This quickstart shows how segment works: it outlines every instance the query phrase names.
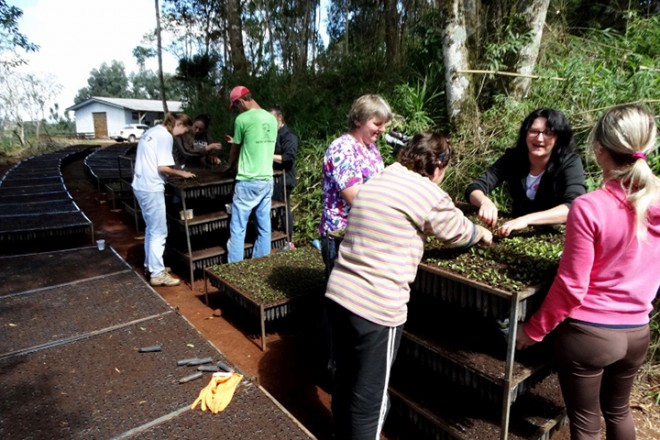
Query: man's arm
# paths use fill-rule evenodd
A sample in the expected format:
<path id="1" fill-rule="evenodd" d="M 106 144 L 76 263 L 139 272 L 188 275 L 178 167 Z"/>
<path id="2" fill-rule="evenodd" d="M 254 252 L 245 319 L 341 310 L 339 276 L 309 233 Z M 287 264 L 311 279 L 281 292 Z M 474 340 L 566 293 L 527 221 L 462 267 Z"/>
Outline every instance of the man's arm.
<path id="1" fill-rule="evenodd" d="M 228 162 L 228 167 L 231 169 L 237 169 L 237 163 L 241 145 L 233 143 L 233 137 L 226 135 L 226 141 L 231 145 L 229 157 Z"/>

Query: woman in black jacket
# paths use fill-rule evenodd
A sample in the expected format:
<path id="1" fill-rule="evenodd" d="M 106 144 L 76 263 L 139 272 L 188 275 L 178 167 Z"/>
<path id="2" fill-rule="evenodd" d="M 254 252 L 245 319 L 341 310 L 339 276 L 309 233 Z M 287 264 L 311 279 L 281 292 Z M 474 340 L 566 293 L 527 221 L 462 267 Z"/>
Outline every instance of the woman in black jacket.
<path id="1" fill-rule="evenodd" d="M 479 208 L 478 215 L 487 226 L 493 228 L 497 226 L 498 209 L 487 195 L 501 183 L 505 183 L 512 200 L 512 214 L 514 219 L 506 222 L 498 228 L 498 233 L 503 236 L 508 236 L 512 231 L 522 229 L 532 225 L 557 224 L 565 224 L 570 204 L 574 199 L 586 192 L 584 171 L 581 159 L 576 150 L 572 128 L 563 113 L 554 109 L 540 108 L 528 115 L 521 125 L 516 145 L 508 150 L 475 181 L 466 188 L 465 197 L 473 205 Z"/>
<path id="2" fill-rule="evenodd" d="M 296 171 L 295 162 L 298 150 L 299 140 L 297 136 L 285 122 L 283 110 L 279 105 L 273 105 L 269 111 L 276 117 L 278 124 L 278 132 L 273 161 L 273 166 L 274 170 L 283 170 L 285 173 L 285 180 L 286 186 L 285 190 L 279 185 L 275 185 L 273 193 L 273 200 L 286 202 L 287 216 L 286 226 L 290 249 L 294 249 L 293 240 L 293 225 L 294 220 L 291 208 L 291 194 L 296 182 Z"/>
<path id="3" fill-rule="evenodd" d="M 193 121 L 191 132 L 181 136 L 174 137 L 173 154 L 177 166 L 182 169 L 187 167 L 200 168 L 206 165 L 217 165 L 221 162 L 220 158 L 211 154 L 222 149 L 222 143 L 212 141 L 208 133 L 211 120 L 207 114 L 199 114 Z"/>

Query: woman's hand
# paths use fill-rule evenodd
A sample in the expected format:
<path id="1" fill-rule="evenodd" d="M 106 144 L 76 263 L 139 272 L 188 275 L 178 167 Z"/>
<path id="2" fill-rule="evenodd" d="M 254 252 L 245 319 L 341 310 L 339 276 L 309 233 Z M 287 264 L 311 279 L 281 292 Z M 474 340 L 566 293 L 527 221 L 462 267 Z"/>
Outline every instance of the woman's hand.
<path id="1" fill-rule="evenodd" d="M 206 150 L 208 151 L 221 150 L 222 148 L 222 144 L 218 142 L 214 143 L 211 143 L 207 145 Z"/>
<path id="2" fill-rule="evenodd" d="M 498 210 L 494 203 L 490 199 L 486 197 L 479 205 L 478 216 L 488 227 L 493 228 L 496 226 L 498 217 Z"/>
<path id="3" fill-rule="evenodd" d="M 493 235 L 491 231 L 479 225 L 476 225 L 478 233 L 479 238 L 479 242 L 484 244 L 488 246 L 492 245 L 493 237 Z"/>
<path id="4" fill-rule="evenodd" d="M 512 231 L 520 230 L 528 227 L 529 223 L 526 216 L 522 216 L 515 219 L 508 221 L 498 228 L 498 234 L 501 236 L 508 237 Z"/>
<path id="5" fill-rule="evenodd" d="M 522 327 L 522 323 L 519 323 L 519 330 L 516 336 L 516 348 L 518 350 L 527 348 L 537 343 L 529 337 Z"/>

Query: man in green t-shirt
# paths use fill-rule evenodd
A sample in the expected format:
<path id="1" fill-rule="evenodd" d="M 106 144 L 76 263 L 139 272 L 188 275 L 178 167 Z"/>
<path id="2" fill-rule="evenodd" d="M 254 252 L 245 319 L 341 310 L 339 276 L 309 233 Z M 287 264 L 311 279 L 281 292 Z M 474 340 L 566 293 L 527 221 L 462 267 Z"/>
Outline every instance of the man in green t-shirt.
<path id="1" fill-rule="evenodd" d="M 257 234 L 252 253 L 253 258 L 269 255 L 271 246 L 271 223 L 270 216 L 273 187 L 273 167 L 272 162 L 277 134 L 277 121 L 273 115 L 260 107 L 245 86 L 235 86 L 230 93 L 230 110 L 234 109 L 239 112 L 234 124 L 234 136 L 227 135 L 226 139 L 231 145 L 229 164 L 232 168 L 238 159 L 238 170 L 233 198 L 230 225 L 230 238 L 227 244 L 228 263 L 243 260 L 246 229 L 250 215 L 254 210 Z"/>

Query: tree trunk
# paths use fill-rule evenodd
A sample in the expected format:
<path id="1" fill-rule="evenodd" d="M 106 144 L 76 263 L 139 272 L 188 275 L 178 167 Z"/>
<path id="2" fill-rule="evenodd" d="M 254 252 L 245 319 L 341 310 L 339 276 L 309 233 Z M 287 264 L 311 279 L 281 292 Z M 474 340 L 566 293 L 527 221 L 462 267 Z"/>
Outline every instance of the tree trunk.
<path id="1" fill-rule="evenodd" d="M 270 11 L 266 10 L 265 12 L 267 32 L 268 34 L 268 41 L 270 56 L 270 68 L 274 68 L 276 65 L 275 58 L 276 60 L 275 52 L 275 48 L 274 43 L 275 35 L 273 31 L 274 27 L 275 27 L 273 21 Z"/>
<path id="2" fill-rule="evenodd" d="M 384 0 L 384 8 L 385 16 L 384 20 L 385 26 L 385 32 L 386 64 L 390 66 L 399 66 L 399 15 L 397 12 L 397 0 Z"/>
<path id="3" fill-rule="evenodd" d="M 524 16 L 527 29 L 521 31 L 531 33 L 531 41 L 519 53 L 516 72 L 523 75 L 532 75 L 537 62 L 546 17 L 549 4 L 549 0 L 531 0 L 528 2 L 522 2 L 522 9 L 521 14 Z M 517 77 L 512 80 L 512 86 L 511 93 L 517 100 L 525 97 L 529 89 L 531 82 L 531 78 L 527 77 Z"/>
<path id="4" fill-rule="evenodd" d="M 344 39 L 345 55 L 347 55 L 348 57 L 349 51 L 349 25 L 350 19 L 349 21 L 350 14 L 349 7 L 349 3 L 347 0 L 345 3 L 344 17 L 345 15 L 345 32 Z"/>
<path id="5" fill-rule="evenodd" d="M 471 66 L 476 66 L 481 55 L 481 46 L 482 42 L 481 38 L 482 34 L 481 29 L 481 0 L 464 0 L 465 21 L 467 40 L 468 53 L 470 57 L 469 61 L 468 61 Z"/>
<path id="6" fill-rule="evenodd" d="M 21 147 L 25 147 L 25 142 L 24 125 L 22 121 L 23 120 L 17 119 L 16 124 L 16 125 L 13 131 L 17 138 Z"/>
<path id="7" fill-rule="evenodd" d="M 163 71 L 162 50 L 161 30 L 160 23 L 160 15 L 159 0 L 155 0 L 156 18 L 156 26 L 157 48 L 158 68 L 158 72 L 163 110 L 164 114 L 168 113 L 168 109 L 165 88 L 165 84 Z"/>
<path id="8" fill-rule="evenodd" d="M 312 4 L 312 0 L 306 0 L 304 8 L 303 31 L 303 35 L 300 48 L 299 62 L 296 70 L 299 73 L 304 73 L 307 67 L 308 61 L 308 51 L 311 39 L 311 35 L 315 34 L 312 23 L 315 23 L 314 16 L 314 5 Z"/>
<path id="9" fill-rule="evenodd" d="M 448 114 L 453 127 L 458 127 L 468 123 L 474 123 L 477 113 L 476 99 L 474 95 L 474 88 L 471 77 L 459 72 L 469 70 L 469 54 L 467 44 L 468 38 L 465 21 L 465 12 L 462 0 L 452 0 L 445 3 L 443 7 L 444 16 L 443 33 L 443 52 L 445 67 L 446 97 Z"/>
<path id="10" fill-rule="evenodd" d="M 316 66 L 317 54 L 317 37 L 321 28 L 321 20 L 322 14 L 320 8 L 320 1 L 315 3 L 315 26 L 313 36 L 313 40 L 312 47 L 310 69 L 311 67 L 311 72 L 316 72 L 317 64 Z"/>
<path id="11" fill-rule="evenodd" d="M 227 0 L 227 14 L 228 32 L 231 60 L 234 71 L 239 77 L 243 76 L 247 76 L 248 70 L 248 65 L 243 42 L 240 0 Z"/>

